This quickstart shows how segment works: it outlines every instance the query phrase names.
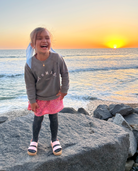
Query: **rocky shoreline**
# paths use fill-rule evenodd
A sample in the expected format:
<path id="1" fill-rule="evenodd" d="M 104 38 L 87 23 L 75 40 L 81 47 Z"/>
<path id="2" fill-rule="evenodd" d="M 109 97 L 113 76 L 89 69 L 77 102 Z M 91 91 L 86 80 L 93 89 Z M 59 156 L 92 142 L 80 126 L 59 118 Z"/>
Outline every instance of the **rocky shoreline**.
<path id="1" fill-rule="evenodd" d="M 88 108 L 91 112 L 91 115 L 97 118 L 106 120 L 112 122 L 119 125 L 123 127 L 125 131 L 129 132 L 130 142 L 131 154 L 128 155 L 127 161 L 125 167 L 125 171 L 138 171 L 138 104 L 136 103 L 130 103 L 124 104 L 109 102 L 109 100 L 106 104 L 104 101 L 101 101 L 99 105 L 95 108 L 90 104 L 88 104 Z"/>
<path id="2" fill-rule="evenodd" d="M 7 170 L 11 171 L 22 170 L 27 169 L 27 171 L 32 170 L 44 170 L 47 168 L 51 169 L 58 171 L 64 170 L 66 163 L 66 170 L 77 171 L 77 170 L 82 171 L 86 170 L 95 171 L 99 170 L 100 171 L 138 171 L 138 152 L 137 148 L 138 138 L 138 129 L 137 125 L 138 117 L 137 110 L 138 104 L 123 104 L 100 100 L 96 100 L 89 103 L 86 109 L 79 108 L 77 112 L 74 108 L 64 108 L 59 114 L 59 137 L 61 140 L 63 148 L 63 155 L 56 159 L 52 154 L 50 149 L 48 140 L 45 140 L 47 136 L 50 140 L 50 131 L 45 128 L 41 132 L 41 139 L 44 140 L 39 143 L 40 147 L 38 155 L 34 159 L 27 155 L 26 150 L 29 143 L 29 139 L 31 138 L 31 131 L 33 117 L 33 113 L 27 110 L 17 111 L 13 111 L 2 115 L 6 118 L 5 122 L 1 122 L 0 127 L 1 136 L 0 139 L 2 140 L 0 144 L 0 170 Z M 58 162 L 52 165 L 52 169 L 50 164 L 52 160 Z M 49 125 L 48 121 L 45 119 L 44 125 Z M 9 146 L 9 138 L 13 139 L 11 144 Z M 127 112 L 127 117 L 122 115 Z M 82 156 L 85 156 L 85 162 L 83 161 L 84 159 Z M 68 161 L 68 166 L 67 164 L 65 161 Z M 63 167 L 59 165 L 62 163 Z M 43 144 L 44 141 L 47 145 Z M 45 156 L 45 160 L 42 158 Z M 18 147 L 15 146 L 16 143 Z M 22 161 L 19 160 L 20 157 Z M 33 163 L 36 161 L 36 164 Z"/>

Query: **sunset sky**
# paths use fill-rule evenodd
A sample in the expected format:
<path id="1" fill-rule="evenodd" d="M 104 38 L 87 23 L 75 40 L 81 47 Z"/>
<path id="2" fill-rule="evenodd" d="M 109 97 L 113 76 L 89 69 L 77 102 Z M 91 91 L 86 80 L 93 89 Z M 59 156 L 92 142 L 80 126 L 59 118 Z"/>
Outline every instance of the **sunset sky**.
<path id="1" fill-rule="evenodd" d="M 30 39 L 29 36 L 31 31 L 35 28 L 40 26 L 45 27 L 52 33 L 52 44 L 53 48 L 58 49 L 85 48 L 116 48 L 131 47 L 138 48 L 138 0 L 72 0 L 10 0 L 0 0 L 0 49 L 25 49 L 29 43 Z"/>

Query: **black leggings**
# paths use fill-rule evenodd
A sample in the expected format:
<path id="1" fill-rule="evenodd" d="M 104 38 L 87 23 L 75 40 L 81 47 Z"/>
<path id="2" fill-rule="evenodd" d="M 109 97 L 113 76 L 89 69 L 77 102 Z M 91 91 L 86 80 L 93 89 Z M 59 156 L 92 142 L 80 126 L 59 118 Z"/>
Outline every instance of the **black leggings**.
<path id="1" fill-rule="evenodd" d="M 57 140 L 58 125 L 58 115 L 57 113 L 55 114 L 49 114 L 50 126 L 51 134 L 51 138 L 52 142 Z M 37 142 L 38 141 L 38 137 L 41 127 L 41 126 L 44 116 L 39 116 L 41 117 L 35 116 L 34 115 L 33 130 L 33 141 Z"/>

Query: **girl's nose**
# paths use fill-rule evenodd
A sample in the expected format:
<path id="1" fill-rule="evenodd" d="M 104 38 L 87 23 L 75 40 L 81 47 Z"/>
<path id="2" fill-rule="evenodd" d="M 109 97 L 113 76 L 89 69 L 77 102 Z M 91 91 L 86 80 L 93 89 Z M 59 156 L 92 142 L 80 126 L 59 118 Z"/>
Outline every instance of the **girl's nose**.
<path id="1" fill-rule="evenodd" d="M 46 39 L 44 38 L 41 40 L 44 42 L 46 42 Z"/>

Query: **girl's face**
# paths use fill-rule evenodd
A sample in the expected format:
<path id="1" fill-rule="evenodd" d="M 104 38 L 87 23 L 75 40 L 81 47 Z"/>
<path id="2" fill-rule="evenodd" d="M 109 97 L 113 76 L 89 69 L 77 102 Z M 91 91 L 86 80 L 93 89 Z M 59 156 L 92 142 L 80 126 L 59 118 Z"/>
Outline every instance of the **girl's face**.
<path id="1" fill-rule="evenodd" d="M 33 45 L 34 50 L 35 48 L 36 53 L 45 53 L 49 52 L 49 51 L 51 47 L 51 41 L 49 33 L 47 30 L 46 30 L 42 31 L 42 32 L 37 34 L 35 45 Z"/>

